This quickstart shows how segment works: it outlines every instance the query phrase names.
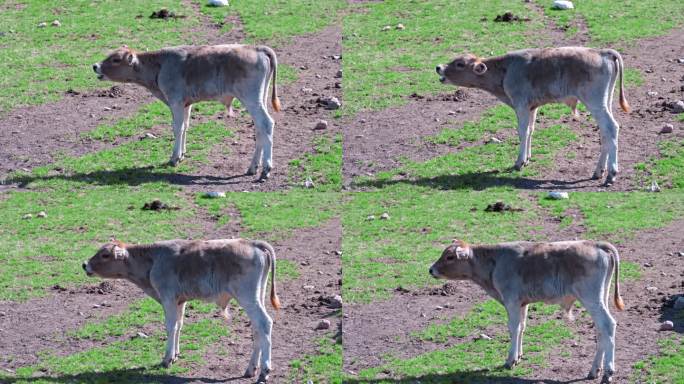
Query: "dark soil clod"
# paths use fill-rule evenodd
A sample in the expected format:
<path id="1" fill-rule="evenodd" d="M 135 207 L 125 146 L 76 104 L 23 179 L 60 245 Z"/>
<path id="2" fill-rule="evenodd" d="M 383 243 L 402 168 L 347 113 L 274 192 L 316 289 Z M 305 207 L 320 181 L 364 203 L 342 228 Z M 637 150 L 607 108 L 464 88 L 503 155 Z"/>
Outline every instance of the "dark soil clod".
<path id="1" fill-rule="evenodd" d="M 165 8 L 163 8 L 158 11 L 154 11 L 149 17 L 151 19 L 162 19 L 167 20 L 172 18 L 176 19 L 180 18 L 184 18 L 187 16 L 182 15 L 178 15 L 174 12 L 169 10 Z"/>
<path id="2" fill-rule="evenodd" d="M 145 203 L 141 210 L 145 210 L 160 211 L 165 210 L 178 210 L 181 208 L 177 207 L 173 207 L 161 201 L 161 200 L 156 199 L 149 203 Z"/>
<path id="3" fill-rule="evenodd" d="M 521 211 L 524 209 L 520 208 L 514 208 L 508 204 L 507 204 L 503 202 L 499 201 L 493 204 L 489 204 L 485 209 L 485 212 L 504 212 L 509 211 L 513 212 L 517 211 Z"/>
<path id="4" fill-rule="evenodd" d="M 519 16 L 515 15 L 511 12 L 505 12 L 505 13 L 501 15 L 497 15 L 495 19 L 494 18 L 494 22 L 512 22 L 516 21 L 521 22 L 526 21 L 530 21 L 530 19 L 528 18 L 520 18 Z"/>

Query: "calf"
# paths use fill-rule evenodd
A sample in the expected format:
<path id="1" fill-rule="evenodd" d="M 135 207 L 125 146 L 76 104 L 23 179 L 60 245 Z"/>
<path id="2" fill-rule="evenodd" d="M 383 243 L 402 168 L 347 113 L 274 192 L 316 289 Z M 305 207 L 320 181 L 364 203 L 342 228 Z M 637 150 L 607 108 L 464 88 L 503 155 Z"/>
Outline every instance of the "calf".
<path id="1" fill-rule="evenodd" d="M 173 240 L 144 245 L 127 245 L 116 241 L 102 246 L 92 258 L 82 265 L 88 276 L 96 275 L 105 278 L 125 279 L 131 281 L 163 306 L 167 333 L 167 345 L 162 365 L 168 368 L 179 356 L 179 335 L 182 327 L 186 302 L 192 298 L 216 303 L 226 315 L 229 299 L 234 297 L 244 309 L 251 321 L 254 342 L 251 358 L 245 373 L 245 377 L 253 377 L 261 365 L 259 381 L 266 381 L 271 368 L 271 338 L 272 320 L 266 312 L 264 303 L 269 269 L 271 273 L 270 301 L 274 308 L 279 309 L 280 305 L 275 286 L 275 265 L 276 261 L 274 249 L 266 242 L 241 239 L 199 241 Z"/>
<path id="2" fill-rule="evenodd" d="M 446 248 L 439 259 L 428 270 L 433 277 L 454 280 L 472 280 L 507 309 L 511 347 L 504 367 L 511 368 L 519 361 L 523 353 L 522 346 L 523 333 L 525 329 L 528 304 L 535 302 L 560 304 L 570 319 L 572 306 L 576 299 L 587 309 L 595 323 L 598 337 L 597 351 L 588 378 L 596 378 L 600 369 L 605 365 L 604 380 L 610 381 L 615 370 L 614 363 L 615 333 L 616 323 L 608 309 L 610 281 L 614 270 L 616 275 L 613 301 L 619 311 L 625 308 L 619 293 L 619 255 L 615 247 L 608 242 L 571 241 L 547 243 L 515 242 L 492 245 L 471 245 L 455 239 L 452 245 Z"/>
<path id="3" fill-rule="evenodd" d="M 436 69 L 442 83 L 482 89 L 490 93 L 515 110 L 518 122 L 518 132 L 520 143 L 520 153 L 513 168 L 520 170 L 531 159 L 531 140 L 538 108 L 548 103 L 561 102 L 568 104 L 576 115 L 575 106 L 578 100 L 585 104 L 598 123 L 600 131 L 601 147 L 599 159 L 592 178 L 600 180 L 608 162 L 609 169 L 605 184 L 610 185 L 615 181 L 618 171 L 618 136 L 619 126 L 612 114 L 612 100 L 616 79 L 620 76 L 620 105 L 625 112 L 629 112 L 630 108 L 624 95 L 623 78 L 623 60 L 617 51 L 610 49 L 601 50 L 579 47 L 518 50 L 498 57 L 482 58 L 469 54 L 458 56 L 447 65 L 438 65 Z"/>
<path id="4" fill-rule="evenodd" d="M 276 88 L 277 61 L 275 53 L 271 48 L 264 46 L 249 46 L 232 44 L 211 46 L 178 46 L 150 52 L 136 52 L 125 46 L 114 51 L 104 61 L 92 65 L 98 79 L 127 83 L 136 83 L 146 88 L 155 96 L 168 105 L 172 112 L 175 141 L 170 163 L 174 166 L 183 160 L 186 150 L 186 139 L 192 104 L 203 100 L 216 100 L 227 106 L 229 115 L 233 114 L 231 106 L 233 98 L 237 97 L 254 119 L 256 134 L 255 152 L 246 174 L 253 176 L 262 160 L 263 164 L 260 180 L 268 179 L 272 166 L 272 147 L 274 122 L 267 111 L 266 103 L 269 81 L 272 77 L 271 103 L 276 112 L 281 110 Z"/>

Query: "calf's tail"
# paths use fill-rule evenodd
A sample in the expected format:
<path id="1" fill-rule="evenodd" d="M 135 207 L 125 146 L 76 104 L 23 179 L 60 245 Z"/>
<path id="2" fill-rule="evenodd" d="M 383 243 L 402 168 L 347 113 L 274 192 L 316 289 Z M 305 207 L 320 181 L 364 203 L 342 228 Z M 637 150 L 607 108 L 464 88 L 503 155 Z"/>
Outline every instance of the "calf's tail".
<path id="1" fill-rule="evenodd" d="M 616 50 L 609 49 L 608 52 L 612 55 L 616 65 L 617 74 L 620 78 L 619 102 L 622 109 L 627 113 L 631 112 L 631 108 L 625 97 L 624 92 L 624 67 L 623 60 L 620 54 Z"/>
<path id="2" fill-rule="evenodd" d="M 258 49 L 269 57 L 271 73 L 272 83 L 272 89 L 271 100 L 272 106 L 275 111 L 281 111 L 281 104 L 279 98 L 278 98 L 276 81 L 277 75 L 277 58 L 275 53 L 270 47 L 264 46 L 259 46 Z"/>
<path id="3" fill-rule="evenodd" d="M 275 279 L 276 269 L 276 257 L 274 248 L 269 244 L 265 242 L 261 241 L 257 241 L 253 243 L 268 255 L 271 272 L 271 283 L 270 298 L 272 306 L 277 310 L 281 308 L 281 304 L 276 291 L 276 283 Z"/>
<path id="4" fill-rule="evenodd" d="M 612 259 L 615 272 L 615 278 L 614 303 L 617 309 L 621 311 L 624 310 L 624 304 L 623 300 L 620 295 L 619 290 L 619 254 L 616 248 L 611 244 L 607 242 L 599 242 L 598 247 L 603 250 L 610 254 Z M 612 276 L 612 270 L 611 273 Z"/>

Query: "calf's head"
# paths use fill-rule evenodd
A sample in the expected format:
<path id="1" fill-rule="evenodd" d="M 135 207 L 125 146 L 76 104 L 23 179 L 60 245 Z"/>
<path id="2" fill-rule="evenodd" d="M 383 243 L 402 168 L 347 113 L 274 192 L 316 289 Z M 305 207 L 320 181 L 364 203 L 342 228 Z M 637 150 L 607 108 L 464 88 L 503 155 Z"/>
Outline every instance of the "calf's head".
<path id="1" fill-rule="evenodd" d="M 136 77 L 136 73 L 139 69 L 139 61 L 137 55 L 125 45 L 110 54 L 106 59 L 99 63 L 93 64 L 93 69 L 99 80 L 106 80 L 120 82 L 132 82 Z"/>
<path id="2" fill-rule="evenodd" d="M 127 259 L 129 254 L 122 242 L 113 242 L 104 245 L 98 250 L 96 254 L 87 261 L 83 263 L 82 267 L 88 276 L 94 275 L 105 278 L 124 278 L 127 274 Z"/>
<path id="3" fill-rule="evenodd" d="M 436 71 L 440 76 L 440 82 L 447 84 L 466 86 L 471 86 L 478 83 L 479 77 L 485 74 L 487 70 L 487 66 L 478 57 L 471 54 L 464 54 L 456 57 L 449 63 L 445 65 L 439 65 L 436 67 Z"/>
<path id="4" fill-rule="evenodd" d="M 472 274 L 472 268 L 471 264 L 472 254 L 472 250 L 466 242 L 459 240 L 454 240 L 452 244 L 447 247 L 442 253 L 441 257 L 430 267 L 429 272 L 434 278 L 448 279 L 453 280 L 462 280 L 469 279 Z"/>

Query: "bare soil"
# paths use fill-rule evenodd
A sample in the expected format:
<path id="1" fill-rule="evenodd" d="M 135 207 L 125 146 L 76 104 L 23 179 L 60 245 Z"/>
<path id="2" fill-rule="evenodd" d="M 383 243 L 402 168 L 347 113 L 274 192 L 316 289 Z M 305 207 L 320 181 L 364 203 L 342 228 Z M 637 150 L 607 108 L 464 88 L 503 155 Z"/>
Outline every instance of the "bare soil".
<path id="1" fill-rule="evenodd" d="M 278 293 L 283 307 L 277 312 L 269 306 L 268 310 L 274 320 L 272 357 L 274 372 L 270 375 L 274 383 L 288 378 L 289 362 L 316 352 L 317 338 L 337 338 L 341 336 L 340 309 L 330 308 L 326 299 L 340 294 L 341 268 L 339 256 L 341 227 L 337 218 L 317 228 L 297 230 L 290 238 L 272 242 L 279 260 L 290 260 L 297 265 L 301 277 L 289 280 L 278 277 Z M 39 362 L 38 354 L 48 351 L 60 357 L 111 343 L 114 339 L 101 342 L 77 339 L 67 334 L 87 323 L 97 322 L 125 310 L 132 301 L 144 297 L 142 291 L 129 282 L 117 279 L 74 289 L 55 288 L 45 298 L 33 299 L 23 303 L 9 302 L 0 303 L 0 350 L 4 351 L 0 359 L 0 368 L 12 370 Z M 244 371 L 249 360 L 252 342 L 248 318 L 233 307 L 230 311 L 233 317 L 229 325 L 230 335 L 223 346 L 228 356 L 213 350 L 206 351 L 202 365 L 181 376 L 136 376 L 136 382 L 154 382 L 174 383 L 227 381 L 245 383 L 255 380 L 238 378 Z M 127 371 L 88 373 L 74 377 L 45 374 L 58 381 L 86 380 L 125 373 L 137 375 L 137 368 Z M 163 331 L 163 323 L 146 324 L 142 329 L 130 329 L 123 338 L 134 337 L 139 330 L 147 334 Z M 187 324 L 207 316 L 187 309 Z M 328 319 L 331 325 L 329 330 L 314 330 L 320 319 Z M 235 231 L 236 226 L 232 224 L 227 228 L 215 228 L 215 233 Z M 164 353 L 159 350 L 160 361 Z M 312 290 L 303 287 L 314 286 Z"/>
<path id="2" fill-rule="evenodd" d="M 491 177 L 491 186 L 511 183 L 515 188 L 534 189 L 554 189 L 588 191 L 606 190 L 615 191 L 641 190 L 650 184 L 650 180 L 639 180 L 634 169 L 635 165 L 659 156 L 657 145 L 660 140 L 684 136 L 684 124 L 675 120 L 675 116 L 663 104 L 684 98 L 684 65 L 676 62 L 684 50 L 684 40 L 679 38 L 684 30 L 678 29 L 663 37 L 644 39 L 620 50 L 626 67 L 640 70 L 645 85 L 626 89 L 626 96 L 633 110 L 629 115 L 620 110 L 613 113 L 621 126 L 619 155 L 620 173 L 617 182 L 609 188 L 604 188 L 599 181 L 590 179 L 600 152 L 598 129 L 593 119 L 584 112 L 577 122 L 569 116 L 561 122 L 578 135 L 578 140 L 558 153 L 554 166 L 539 177 L 506 180 Z M 401 159 L 421 161 L 447 153 L 461 150 L 465 145 L 454 148 L 426 143 L 422 138 L 438 133 L 446 126 L 475 119 L 486 109 L 499 103 L 496 99 L 482 91 L 466 89 L 466 100 L 451 97 L 453 90 L 434 97 L 416 98 L 406 94 L 407 104 L 375 112 L 363 112 L 345 121 L 344 140 L 344 185 L 348 188 L 357 188 L 353 183 L 354 177 L 374 175 L 378 172 L 392 169 L 401 165 Z M 563 32 L 556 29 L 548 31 L 548 35 L 540 40 L 540 46 L 584 45 L 586 39 L 580 25 L 580 34 L 567 38 Z M 447 174 L 428 183 L 421 179 L 409 178 L 400 182 L 427 184 L 443 189 L 455 184 Z M 660 130 L 666 122 L 675 125 L 673 134 L 659 134 Z M 537 128 L 543 128 L 555 123 L 538 115 Z M 503 133 L 503 140 L 517 140 L 517 133 L 512 131 Z M 658 92 L 657 97 L 647 96 L 649 91 Z M 489 138 L 483 136 L 481 145 Z"/>
<path id="3" fill-rule="evenodd" d="M 632 374 L 632 364 L 658 353 L 657 340 L 673 333 L 684 333 L 684 323 L 674 319 L 673 303 L 677 296 L 684 294 L 684 258 L 678 254 L 684 249 L 684 222 L 680 220 L 660 229 L 641 231 L 633 239 L 608 238 L 619 248 L 621 260 L 633 262 L 641 265 L 642 277 L 637 280 L 626 280 L 619 285 L 627 308 L 621 312 L 610 305 L 611 312 L 617 321 L 616 364 L 618 371 L 613 382 L 627 382 Z M 452 339 L 446 345 L 420 340 L 411 336 L 412 332 L 424 329 L 430 324 L 439 323 L 457 316 L 462 316 L 475 304 L 488 298 L 482 289 L 470 282 L 448 282 L 440 287 L 411 290 L 397 289 L 392 299 L 363 305 L 345 305 L 343 325 L 344 330 L 345 372 L 353 375 L 366 368 L 382 365 L 387 354 L 404 359 L 473 339 L 477 334 L 461 339 Z M 545 367 L 535 367 L 532 375 L 520 378 L 491 379 L 483 375 L 482 382 L 521 383 L 555 383 L 582 380 L 588 373 L 595 351 L 595 335 L 591 318 L 581 315 L 583 309 L 574 311 L 577 320 L 566 324 L 577 337 L 566 340 L 562 345 L 553 346 Z M 554 220 L 546 218 L 541 232 L 531 236 L 541 236 L 551 241 L 581 238 L 584 228 L 576 225 L 561 229 Z M 667 319 L 675 322 L 675 331 L 659 332 L 659 324 Z M 506 326 L 495 326 L 482 331 L 488 334 L 507 334 Z M 527 324 L 538 324 L 545 319 L 531 313 Z M 561 357 L 559 351 L 568 351 L 572 355 L 567 358 Z M 645 289 L 650 286 L 658 287 L 653 293 Z M 457 381 L 459 377 L 443 376 Z"/>

